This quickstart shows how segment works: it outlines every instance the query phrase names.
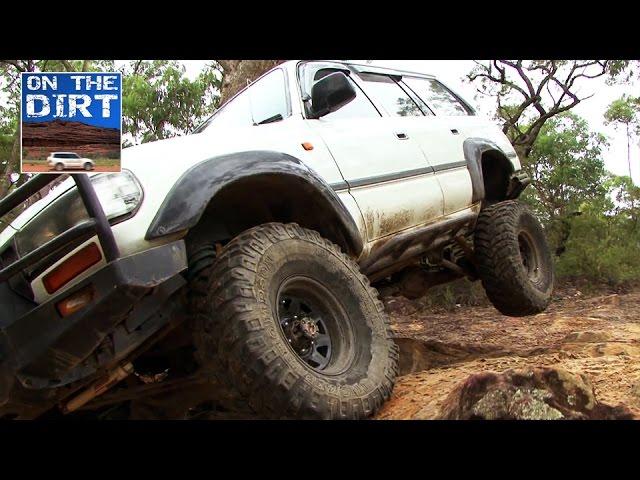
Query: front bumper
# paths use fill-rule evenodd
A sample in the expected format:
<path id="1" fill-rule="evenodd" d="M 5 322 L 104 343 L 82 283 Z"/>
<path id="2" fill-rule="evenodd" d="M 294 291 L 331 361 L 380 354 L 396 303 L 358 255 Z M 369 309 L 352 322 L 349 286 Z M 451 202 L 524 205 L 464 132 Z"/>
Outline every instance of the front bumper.
<path id="1" fill-rule="evenodd" d="M 4 284 L 0 284 L 1 289 L 0 316 L 0 418 L 7 413 L 20 414 L 18 406 L 37 403 L 38 393 L 69 384 L 90 375 L 105 364 L 114 362 L 132 351 L 150 335 L 150 331 L 140 332 L 165 301 L 186 282 L 180 273 L 187 268 L 185 242 L 181 240 L 136 254 L 115 259 L 93 275 L 44 303 L 31 308 Z M 63 318 L 55 307 L 59 302 L 85 288 L 92 292 L 92 301 L 80 310 Z M 51 394 L 40 394 L 47 398 Z"/>

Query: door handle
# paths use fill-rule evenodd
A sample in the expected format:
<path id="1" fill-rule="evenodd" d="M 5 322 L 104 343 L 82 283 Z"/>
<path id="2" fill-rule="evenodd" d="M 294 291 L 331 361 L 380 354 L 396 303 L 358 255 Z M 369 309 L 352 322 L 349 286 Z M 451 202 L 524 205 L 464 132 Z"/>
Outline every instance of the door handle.
<path id="1" fill-rule="evenodd" d="M 409 138 L 409 137 L 406 133 L 402 132 L 395 132 L 396 137 L 401 140 L 405 140 Z"/>

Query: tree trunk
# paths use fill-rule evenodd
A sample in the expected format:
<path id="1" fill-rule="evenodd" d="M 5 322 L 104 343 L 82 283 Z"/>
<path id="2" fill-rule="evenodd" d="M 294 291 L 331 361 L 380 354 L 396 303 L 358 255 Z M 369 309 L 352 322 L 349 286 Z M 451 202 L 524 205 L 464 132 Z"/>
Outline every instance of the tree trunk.
<path id="1" fill-rule="evenodd" d="M 222 105 L 251 82 L 275 66 L 283 62 L 283 60 L 219 60 L 218 62 L 223 70 L 223 75 L 219 105 Z"/>
<path id="2" fill-rule="evenodd" d="M 2 182 L 0 182 L 0 199 L 4 198 L 9 192 L 12 185 L 11 180 L 11 175 L 15 172 L 19 171 L 20 159 L 20 139 L 21 133 L 20 126 L 20 122 L 18 122 L 17 133 L 16 133 L 12 149 L 9 157 L 7 160 L 7 165 L 4 171 L 4 177 Z"/>
<path id="3" fill-rule="evenodd" d="M 632 181 L 631 161 L 630 154 L 630 133 L 629 129 L 630 125 L 628 122 L 626 126 L 627 128 L 627 146 L 628 162 L 629 176 Z"/>
<path id="4" fill-rule="evenodd" d="M 527 145 L 518 144 L 514 144 L 516 145 L 513 145 L 516 152 L 523 168 L 527 162 L 529 153 L 530 153 L 531 147 Z"/>

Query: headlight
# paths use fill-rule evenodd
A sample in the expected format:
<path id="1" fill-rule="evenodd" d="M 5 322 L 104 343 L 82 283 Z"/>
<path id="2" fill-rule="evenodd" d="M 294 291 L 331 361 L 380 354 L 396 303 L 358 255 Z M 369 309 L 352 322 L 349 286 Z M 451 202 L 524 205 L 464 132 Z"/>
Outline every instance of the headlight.
<path id="1" fill-rule="evenodd" d="M 120 173 L 113 173 L 102 175 L 97 175 L 91 178 L 91 181 L 102 206 L 108 219 L 113 219 L 129 213 L 137 208 L 142 198 L 142 190 L 139 184 L 133 175 L 128 170 L 124 170 Z"/>
<path id="2" fill-rule="evenodd" d="M 31 251 L 72 227 L 83 221 L 88 219 L 88 214 L 76 188 L 74 187 L 67 192 L 61 195 L 26 224 L 15 236 L 18 250 L 21 256 Z M 140 204 L 143 196 L 142 188 L 132 173 L 123 169 L 121 173 L 110 173 L 98 174 L 91 177 L 91 181 L 107 217 L 112 224 L 133 214 Z"/>

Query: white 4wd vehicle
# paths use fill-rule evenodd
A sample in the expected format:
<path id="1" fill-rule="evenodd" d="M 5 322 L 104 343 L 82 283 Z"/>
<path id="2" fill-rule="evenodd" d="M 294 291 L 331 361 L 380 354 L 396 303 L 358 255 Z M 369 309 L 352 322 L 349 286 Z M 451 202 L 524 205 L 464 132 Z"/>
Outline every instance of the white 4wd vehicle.
<path id="1" fill-rule="evenodd" d="M 265 417 L 362 418 L 374 413 L 391 394 L 397 371 L 398 355 L 381 301 L 371 284 L 387 278 L 419 276 L 432 284 L 466 276 L 481 280 L 493 304 L 506 315 L 527 315 L 542 311 L 549 303 L 553 282 L 552 262 L 540 224 L 516 199 L 528 183 L 515 152 L 498 127 L 477 115 L 465 101 L 431 76 L 340 62 L 291 61 L 274 68 L 226 103 L 192 135 L 124 149 L 121 174 L 73 175 L 17 218 L 0 236 L 0 413 L 21 417 L 37 416 L 57 403 L 64 412 L 126 403 L 133 411 L 148 394 L 158 397 L 197 378 L 211 389 L 191 406 L 220 397 L 221 404 L 233 398 Z M 57 177 L 39 175 L 0 202 L 0 217 Z M 119 381 L 135 371 L 127 383 Z"/>
<path id="2" fill-rule="evenodd" d="M 78 154 L 71 152 L 52 152 L 47 158 L 48 166 L 57 171 L 62 171 L 66 169 L 82 169 L 89 171 L 94 169 L 94 163 L 92 159 L 80 157 Z"/>

